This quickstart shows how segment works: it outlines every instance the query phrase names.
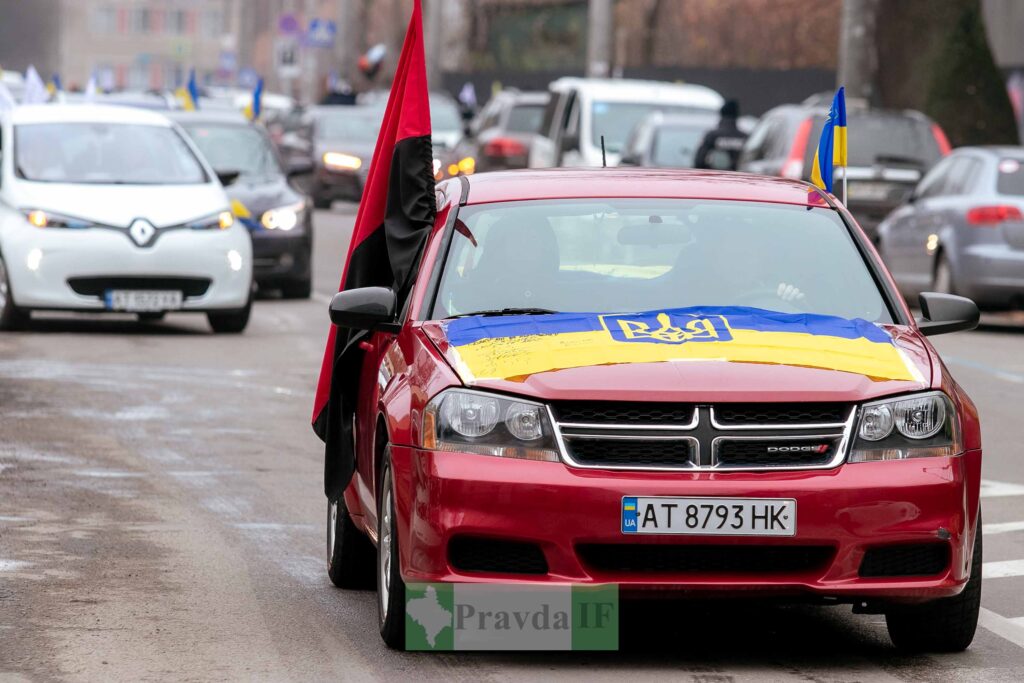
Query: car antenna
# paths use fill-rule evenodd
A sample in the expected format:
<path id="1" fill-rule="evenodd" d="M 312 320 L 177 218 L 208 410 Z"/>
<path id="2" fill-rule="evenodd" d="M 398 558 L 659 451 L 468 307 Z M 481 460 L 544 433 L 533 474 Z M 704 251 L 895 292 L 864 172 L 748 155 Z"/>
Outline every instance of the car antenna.
<path id="1" fill-rule="evenodd" d="M 607 164 L 606 157 L 604 137 L 602 134 L 600 137 L 602 157 L 602 167 L 607 169 Z"/>

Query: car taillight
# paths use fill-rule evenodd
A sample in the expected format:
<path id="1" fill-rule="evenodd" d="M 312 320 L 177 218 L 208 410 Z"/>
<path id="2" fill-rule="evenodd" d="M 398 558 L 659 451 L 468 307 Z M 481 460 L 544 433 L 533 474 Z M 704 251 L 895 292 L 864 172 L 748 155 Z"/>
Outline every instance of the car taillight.
<path id="1" fill-rule="evenodd" d="M 984 206 L 971 208 L 967 213 L 966 217 L 968 224 L 976 226 L 994 226 L 1007 221 L 1019 221 L 1024 220 L 1021 210 L 1018 207 L 1010 205 L 997 205 L 993 206 Z"/>
<path id="2" fill-rule="evenodd" d="M 940 153 L 944 156 L 948 155 L 951 151 L 951 146 L 943 130 L 937 123 L 933 123 L 931 128 L 933 136 L 940 150 Z"/>
<path id="3" fill-rule="evenodd" d="M 802 178 L 804 169 L 804 160 L 808 142 L 812 126 L 812 118 L 806 118 L 799 126 L 797 130 L 787 159 L 783 165 L 781 171 L 781 176 L 784 177 L 798 179 Z"/>
<path id="4" fill-rule="evenodd" d="M 525 156 L 527 152 L 526 146 L 521 142 L 513 138 L 495 138 L 485 144 L 483 152 L 486 156 L 493 157 L 504 157 Z"/>

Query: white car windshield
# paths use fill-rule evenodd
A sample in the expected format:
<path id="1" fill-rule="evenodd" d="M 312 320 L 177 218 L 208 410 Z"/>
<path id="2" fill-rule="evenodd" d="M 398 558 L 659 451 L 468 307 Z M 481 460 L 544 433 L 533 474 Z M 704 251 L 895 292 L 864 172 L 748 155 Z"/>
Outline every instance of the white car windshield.
<path id="1" fill-rule="evenodd" d="M 199 161 L 178 132 L 170 127 L 154 125 L 76 122 L 72 123 L 52 123 L 22 124 L 15 127 L 14 161 L 17 177 L 30 181 L 84 184 L 201 184 L 209 181 Z"/>
<path id="2" fill-rule="evenodd" d="M 654 103 L 632 102 L 615 102 L 595 101 L 592 105 L 592 142 L 595 147 L 600 147 L 602 135 L 605 139 L 605 148 L 607 152 L 617 153 L 621 151 L 626 141 L 636 125 L 655 112 L 661 112 L 667 115 L 708 114 L 709 110 L 691 106 Z"/>
<path id="3" fill-rule="evenodd" d="M 890 323 L 893 319 L 886 301 L 846 226 L 832 209 L 752 202 L 668 199 L 542 200 L 466 206 L 459 213 L 432 317 L 443 318 L 476 312 L 526 309 L 563 312 L 619 313 L 702 306 L 747 307 L 789 313 L 812 313 Z"/>

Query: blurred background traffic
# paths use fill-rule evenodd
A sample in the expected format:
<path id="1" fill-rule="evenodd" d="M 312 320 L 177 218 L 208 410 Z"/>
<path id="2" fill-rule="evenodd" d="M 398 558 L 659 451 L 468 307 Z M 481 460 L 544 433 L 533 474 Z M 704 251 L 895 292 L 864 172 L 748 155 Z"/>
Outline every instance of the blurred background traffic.
<path id="1" fill-rule="evenodd" d="M 800 0 L 427 0 L 424 15 L 436 178 L 523 167 L 597 165 L 716 168 L 806 179 L 834 85 L 845 84 L 850 108 L 847 204 L 890 263 L 907 295 L 928 287 L 972 295 L 990 309 L 1024 305 L 1024 230 L 1020 136 L 1024 87 L 1024 43 L 1018 40 L 1024 5 L 1010 0 L 949 1 Z M 321 209 L 360 198 L 411 2 L 402 0 L 0 0 L 1 103 L 112 104 L 162 111 L 183 127 L 224 182 L 236 215 L 253 233 L 255 281 L 294 297 L 309 296 L 311 237 L 259 247 L 259 234 L 268 227 L 310 235 L 305 204 Z M 271 178 L 257 185 L 237 181 Z"/>

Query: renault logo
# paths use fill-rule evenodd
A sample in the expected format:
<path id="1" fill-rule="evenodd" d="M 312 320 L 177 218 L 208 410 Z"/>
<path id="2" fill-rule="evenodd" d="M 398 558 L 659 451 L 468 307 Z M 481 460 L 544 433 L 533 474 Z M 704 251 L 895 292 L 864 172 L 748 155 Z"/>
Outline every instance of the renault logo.
<path id="1" fill-rule="evenodd" d="M 154 236 L 156 232 L 155 226 L 143 219 L 137 219 L 131 225 L 128 230 L 130 236 L 138 246 L 146 246 Z"/>

